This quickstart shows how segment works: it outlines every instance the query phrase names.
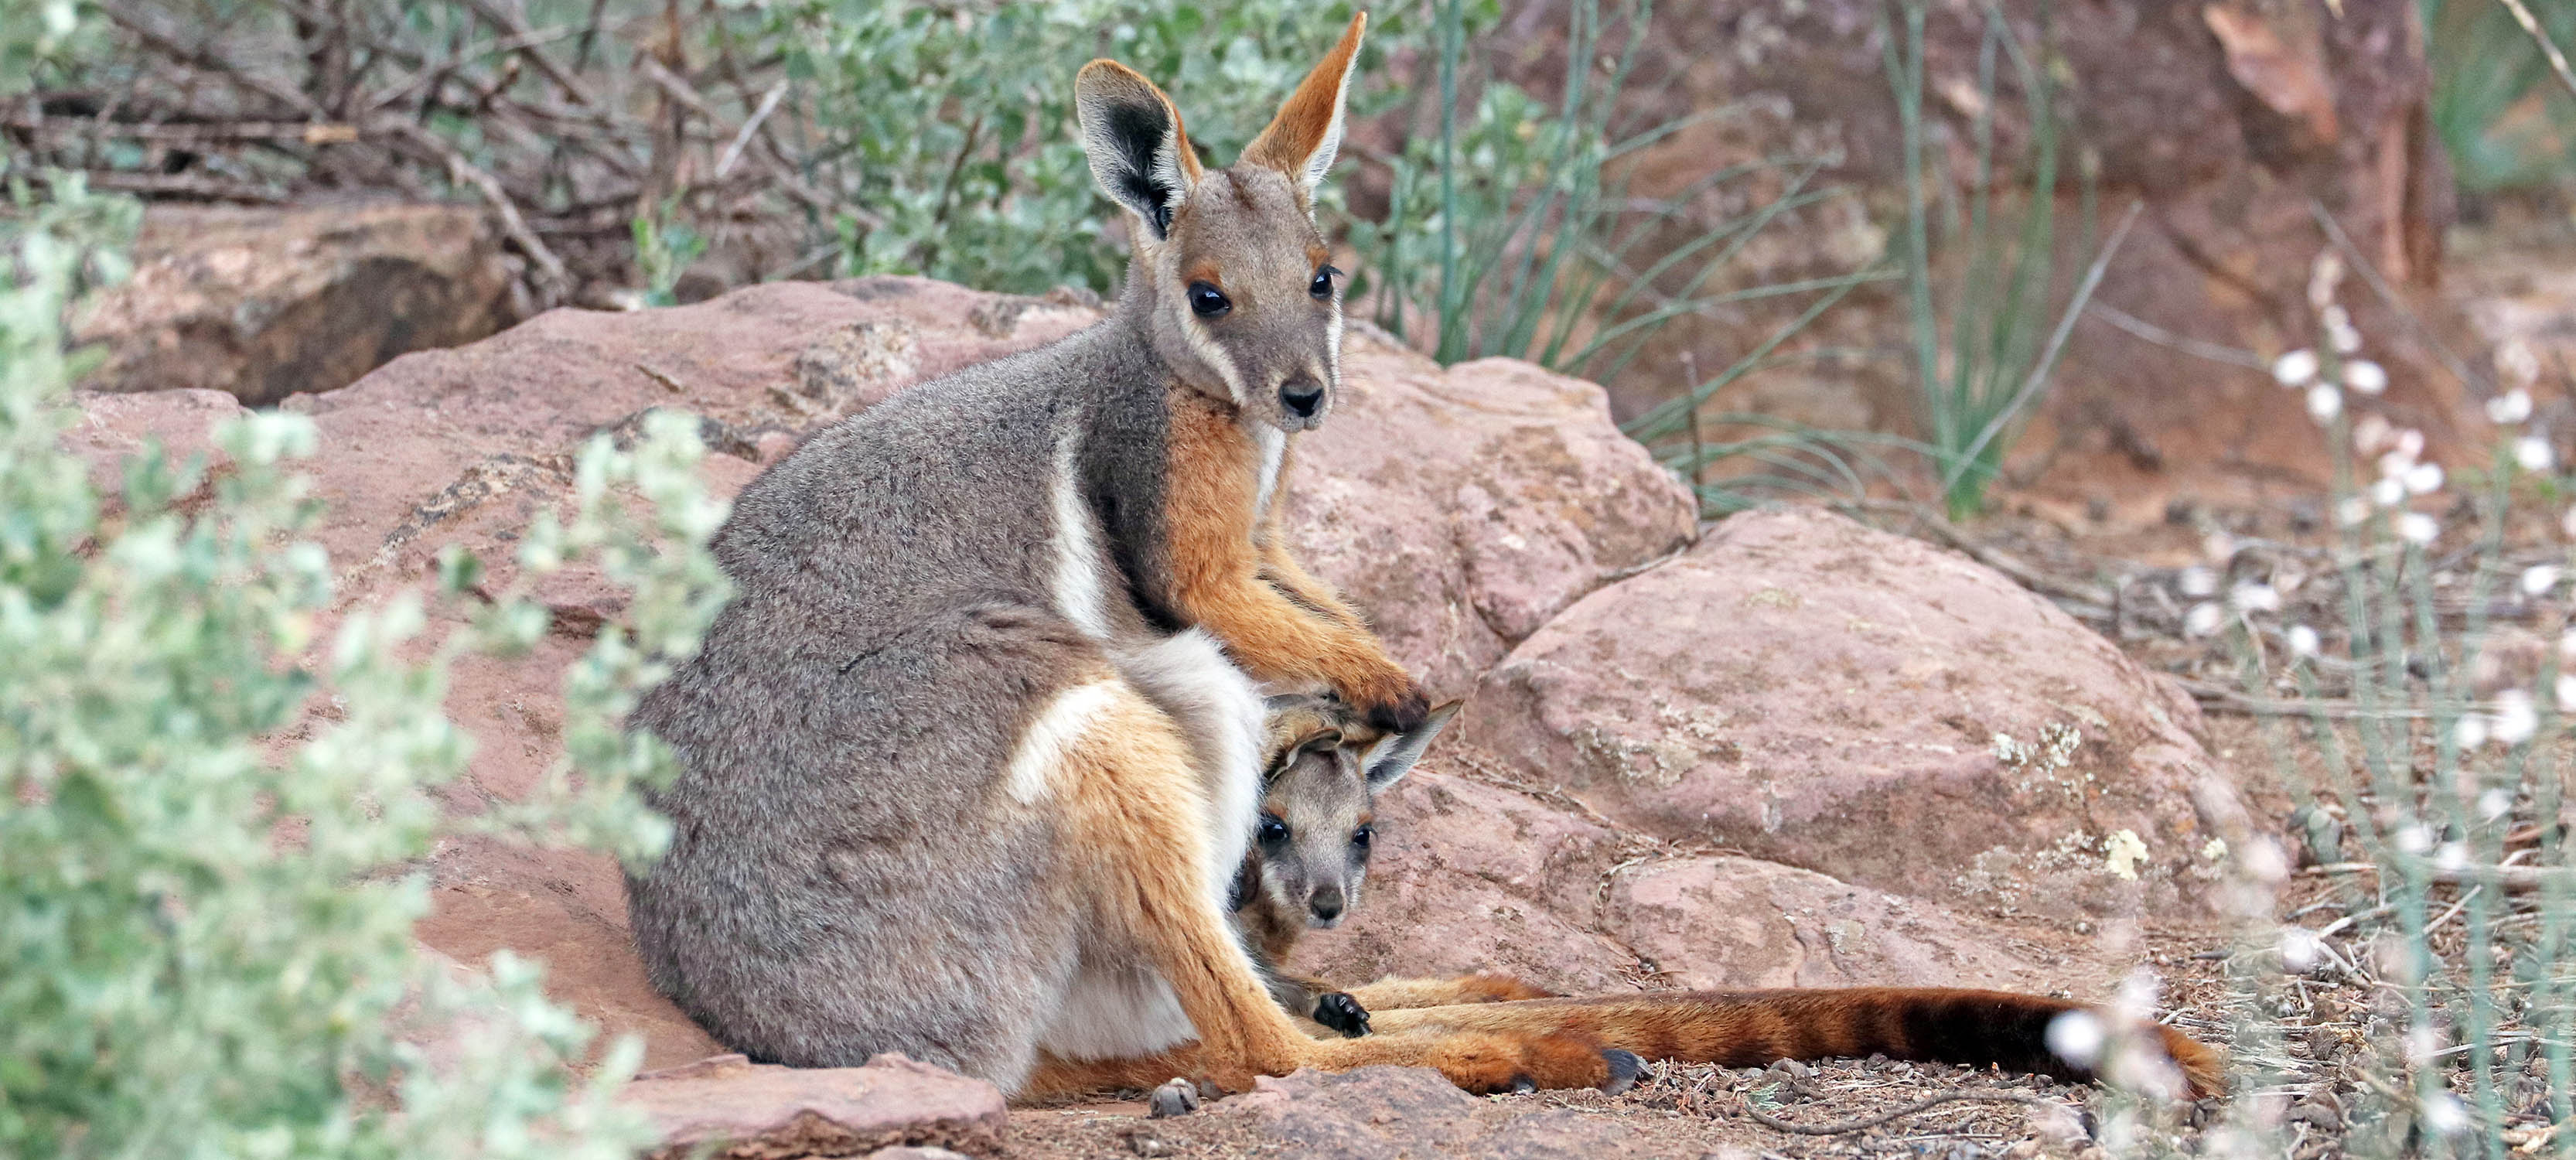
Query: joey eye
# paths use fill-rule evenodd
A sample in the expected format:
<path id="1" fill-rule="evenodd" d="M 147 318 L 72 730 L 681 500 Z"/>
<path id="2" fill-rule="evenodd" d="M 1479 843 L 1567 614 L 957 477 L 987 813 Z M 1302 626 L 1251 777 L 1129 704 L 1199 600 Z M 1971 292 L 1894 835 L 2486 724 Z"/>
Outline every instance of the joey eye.
<path id="1" fill-rule="evenodd" d="M 1335 278 L 1343 273 L 1329 264 L 1317 269 L 1310 284 L 1310 294 L 1317 299 L 1329 298 L 1333 291 Z"/>
<path id="2" fill-rule="evenodd" d="M 1373 841 L 1374 829 L 1372 825 L 1362 825 L 1353 832 L 1350 840 L 1353 847 L 1362 850 L 1368 849 Z"/>
<path id="3" fill-rule="evenodd" d="M 1290 830 L 1282 820 L 1272 815 L 1264 814 L 1259 818 L 1257 834 L 1258 840 L 1265 846 L 1283 844 L 1289 840 Z"/>
<path id="4" fill-rule="evenodd" d="M 1205 282 L 1193 282 L 1186 288 L 1190 307 L 1196 315 L 1203 318 L 1214 318 L 1229 312 L 1231 308 L 1230 299 L 1213 285 Z"/>

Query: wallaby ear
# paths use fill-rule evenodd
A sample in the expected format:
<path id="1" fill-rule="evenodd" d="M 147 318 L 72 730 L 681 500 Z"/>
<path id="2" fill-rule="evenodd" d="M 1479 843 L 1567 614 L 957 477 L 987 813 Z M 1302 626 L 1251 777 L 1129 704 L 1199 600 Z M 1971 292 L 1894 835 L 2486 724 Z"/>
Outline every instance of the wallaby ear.
<path id="1" fill-rule="evenodd" d="M 1382 791 L 1402 778 L 1421 758 L 1429 745 L 1461 707 L 1463 702 L 1452 701 L 1431 709 L 1423 725 L 1411 732 L 1391 735 L 1372 746 L 1363 759 L 1366 779 L 1372 794 Z"/>
<path id="2" fill-rule="evenodd" d="M 1358 13 L 1336 45 L 1283 104 L 1273 120 L 1246 149 L 1242 161 L 1271 167 L 1287 174 L 1300 191 L 1310 197 L 1335 160 L 1343 133 L 1345 98 L 1354 58 L 1363 38 L 1367 17 L 1365 11 Z"/>
<path id="3" fill-rule="evenodd" d="M 1104 192 L 1138 216 L 1156 240 L 1167 236 L 1172 217 L 1200 177 L 1201 168 L 1187 140 L 1180 115 L 1167 96 L 1145 77 L 1114 61 L 1099 59 L 1088 63 L 1078 74 L 1076 89 L 1077 114 L 1091 170 Z"/>

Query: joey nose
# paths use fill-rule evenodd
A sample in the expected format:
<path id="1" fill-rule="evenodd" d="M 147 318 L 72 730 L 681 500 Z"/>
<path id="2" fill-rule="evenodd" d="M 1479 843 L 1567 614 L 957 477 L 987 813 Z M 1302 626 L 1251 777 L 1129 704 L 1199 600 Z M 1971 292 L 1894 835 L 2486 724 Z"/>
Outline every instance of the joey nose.
<path id="1" fill-rule="evenodd" d="M 1339 888 L 1324 888 L 1316 891 L 1310 899 L 1310 910 L 1315 920 L 1328 923 L 1338 920 L 1344 911 L 1346 903 L 1344 893 Z"/>
<path id="2" fill-rule="evenodd" d="M 1313 380 L 1302 378 L 1290 379 L 1280 387 L 1280 398 L 1283 408 L 1288 415 L 1298 418 L 1311 418 L 1317 415 L 1323 407 L 1324 388 Z"/>

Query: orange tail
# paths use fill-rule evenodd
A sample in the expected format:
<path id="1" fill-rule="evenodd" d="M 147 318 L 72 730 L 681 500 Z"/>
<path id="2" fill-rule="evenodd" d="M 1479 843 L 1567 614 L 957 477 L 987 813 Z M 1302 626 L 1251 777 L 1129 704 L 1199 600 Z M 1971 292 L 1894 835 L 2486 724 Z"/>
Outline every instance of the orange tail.
<path id="1" fill-rule="evenodd" d="M 1645 1057 L 1747 1067 L 1789 1058 L 1802 1060 L 1881 1053 L 1893 1058 L 2003 1068 L 2085 1082 L 2096 1078 L 2090 1066 L 2062 1058 L 2048 1044 L 2049 1025 L 2065 1012 L 2097 1010 L 2083 1003 L 2009 992 L 1937 988 L 1852 988 L 1848 989 L 1670 993 L 1616 998 L 1550 999 L 1373 1013 L 1376 1031 L 1385 1035 L 1432 1028 L 1571 1033 Z M 2164 1050 L 2187 1080 L 2193 1097 L 2224 1091 L 2224 1058 L 2215 1050 L 2169 1029 L 2158 1028 Z"/>

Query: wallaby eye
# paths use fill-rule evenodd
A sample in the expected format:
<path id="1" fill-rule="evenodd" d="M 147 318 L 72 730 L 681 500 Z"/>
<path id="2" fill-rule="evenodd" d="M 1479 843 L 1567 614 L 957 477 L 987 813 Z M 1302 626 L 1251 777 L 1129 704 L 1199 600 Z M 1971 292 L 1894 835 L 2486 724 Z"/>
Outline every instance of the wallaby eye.
<path id="1" fill-rule="evenodd" d="M 1334 279 L 1343 273 L 1329 264 L 1318 268 L 1310 285 L 1310 294 L 1317 299 L 1329 298 L 1333 291 Z"/>
<path id="2" fill-rule="evenodd" d="M 1272 815 L 1264 814 L 1259 817 L 1258 830 L 1258 839 L 1264 846 L 1273 846 L 1283 844 L 1289 840 L 1290 830 L 1282 820 Z"/>
<path id="3" fill-rule="evenodd" d="M 1204 282 L 1192 282 L 1187 289 L 1188 300 L 1193 311 L 1200 318 L 1215 318 L 1231 310 L 1231 300 L 1214 286 Z"/>
<path id="4" fill-rule="evenodd" d="M 1373 826 L 1364 824 L 1356 829 L 1351 836 L 1351 844 L 1358 849 L 1365 850 L 1369 848 L 1373 840 L 1374 832 Z"/>

